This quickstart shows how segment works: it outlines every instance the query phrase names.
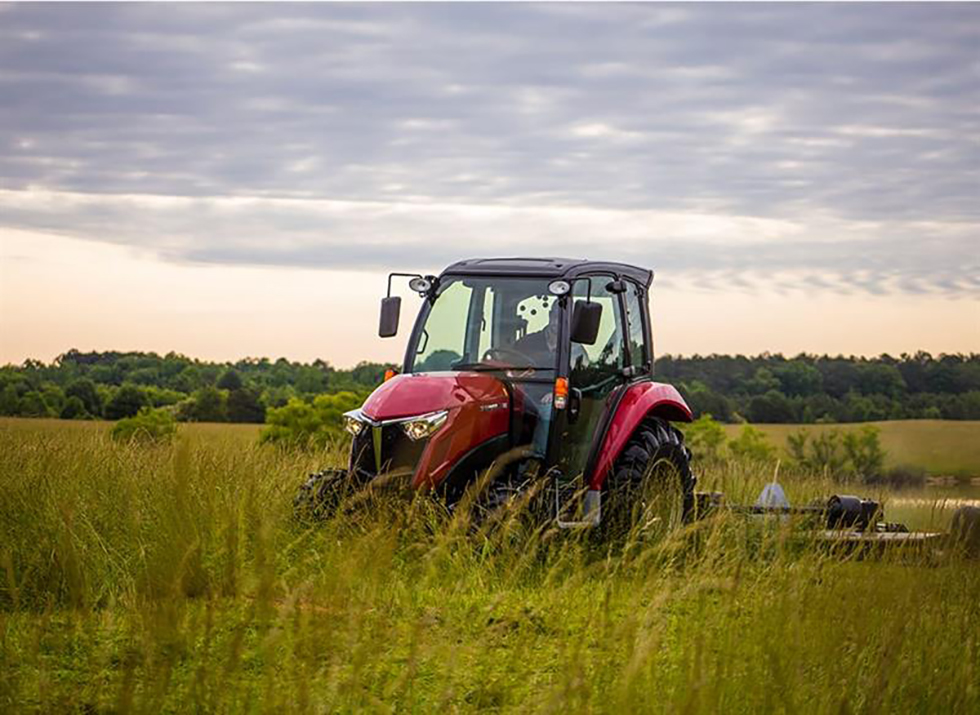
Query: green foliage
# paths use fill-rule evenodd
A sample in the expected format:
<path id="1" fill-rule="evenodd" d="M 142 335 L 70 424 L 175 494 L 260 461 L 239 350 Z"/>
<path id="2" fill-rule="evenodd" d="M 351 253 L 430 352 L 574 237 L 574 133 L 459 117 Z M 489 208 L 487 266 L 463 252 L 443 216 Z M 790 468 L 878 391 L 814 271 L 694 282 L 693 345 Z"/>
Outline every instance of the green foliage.
<path id="1" fill-rule="evenodd" d="M 243 385 L 242 379 L 236 371 L 232 369 L 228 369 L 222 374 L 217 383 L 217 388 L 224 390 L 233 391 L 241 389 Z"/>
<path id="2" fill-rule="evenodd" d="M 148 403 L 144 391 L 132 384 L 125 384 L 118 389 L 106 405 L 105 410 L 105 417 L 110 420 L 117 420 L 135 416 Z"/>
<path id="3" fill-rule="evenodd" d="M 709 415 L 703 415 L 692 423 L 681 426 L 685 436 L 685 442 L 699 464 L 717 465 L 730 458 L 738 460 L 755 462 L 770 461 L 775 458 L 776 450 L 762 431 L 745 423 L 736 439 L 728 439 L 722 426 Z"/>
<path id="4" fill-rule="evenodd" d="M 30 417 L 48 417 L 56 415 L 46 403 L 41 393 L 32 390 L 24 395 L 19 401 L 18 405 L 19 415 Z"/>
<path id="5" fill-rule="evenodd" d="M 776 451 L 775 447 L 769 443 L 764 433 L 748 424 L 744 424 L 738 437 L 728 442 L 728 449 L 734 458 L 759 462 L 774 460 Z"/>
<path id="6" fill-rule="evenodd" d="M 208 386 L 196 390 L 190 400 L 181 404 L 179 415 L 182 420 L 200 422 L 222 422 L 227 420 L 227 393 L 216 388 Z"/>
<path id="7" fill-rule="evenodd" d="M 318 395 L 311 403 L 298 398 L 293 398 L 283 407 L 269 409 L 266 416 L 267 427 L 261 433 L 261 442 L 278 444 L 293 447 L 312 447 L 321 448 L 338 442 L 344 436 L 342 414 L 363 404 L 364 396 L 349 391 L 328 395 Z"/>
<path id="8" fill-rule="evenodd" d="M 877 477 L 883 472 L 885 457 L 885 452 L 880 443 L 880 430 L 873 426 L 863 426 L 858 430 L 845 433 L 843 439 L 843 447 L 846 458 L 851 470 L 855 475 L 863 480 L 868 481 Z"/>
<path id="9" fill-rule="evenodd" d="M 776 368 L 773 372 L 778 382 L 779 388 L 785 395 L 803 397 L 819 394 L 823 388 L 823 379 L 820 371 L 811 365 L 798 361 L 792 361 Z"/>
<path id="10" fill-rule="evenodd" d="M 0 415 L 9 416 L 21 415 L 20 406 L 20 397 L 16 387 L 12 384 L 7 384 L 0 392 Z"/>
<path id="11" fill-rule="evenodd" d="M 748 405 L 747 415 L 750 422 L 765 423 L 790 423 L 795 421 L 794 409 L 789 401 L 783 394 L 776 390 L 770 390 L 764 394 L 752 397 Z"/>
<path id="12" fill-rule="evenodd" d="M 450 370 L 453 364 L 458 362 L 461 358 L 460 354 L 454 351 L 445 349 L 435 351 L 424 360 L 418 367 L 419 372 L 439 371 Z"/>
<path id="13" fill-rule="evenodd" d="M 678 386 L 687 403 L 694 413 L 701 416 L 708 415 L 715 419 L 725 422 L 733 421 L 735 416 L 731 402 L 727 397 L 711 390 L 702 381 L 695 380 L 689 384 L 682 384 Z"/>
<path id="14" fill-rule="evenodd" d="M 70 382 L 65 391 L 66 397 L 70 399 L 74 397 L 80 400 L 86 413 L 93 416 L 101 416 L 103 405 L 101 396 L 98 392 L 95 382 L 89 378 L 80 378 Z"/>
<path id="15" fill-rule="evenodd" d="M 157 442 L 169 440 L 176 434 L 177 425 L 175 420 L 171 414 L 165 410 L 143 407 L 136 416 L 121 419 L 112 427 L 110 434 L 113 439 L 124 442 L 138 441 L 145 442 Z"/>
<path id="16" fill-rule="evenodd" d="M 792 459 L 799 468 L 828 475 L 846 475 L 866 481 L 871 481 L 882 475 L 886 454 L 880 443 L 880 430 L 873 426 L 865 426 L 860 429 L 842 434 L 840 430 L 835 429 L 824 432 L 812 438 L 807 430 L 801 430 L 788 436 L 787 448 Z"/>
<path id="17" fill-rule="evenodd" d="M 720 424 L 714 420 L 710 414 L 704 414 L 691 424 L 681 425 L 685 438 L 685 442 L 695 458 L 709 462 L 719 462 L 724 456 L 724 451 L 726 443 L 726 435 Z"/>
<path id="18" fill-rule="evenodd" d="M 227 417 L 229 421 L 240 423 L 261 423 L 265 421 L 265 408 L 262 404 L 257 390 L 253 388 L 240 388 L 229 392 L 227 399 Z"/>
<path id="19" fill-rule="evenodd" d="M 66 403 L 60 414 L 61 419 L 88 419 L 93 416 L 86 410 L 85 405 L 79 397 L 73 395 L 67 399 Z"/>

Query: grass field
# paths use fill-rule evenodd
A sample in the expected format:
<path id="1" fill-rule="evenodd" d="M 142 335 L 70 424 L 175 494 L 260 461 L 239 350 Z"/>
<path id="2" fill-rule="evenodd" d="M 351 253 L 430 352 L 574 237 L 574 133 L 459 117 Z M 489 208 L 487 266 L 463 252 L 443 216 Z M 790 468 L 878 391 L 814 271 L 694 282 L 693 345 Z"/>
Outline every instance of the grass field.
<path id="1" fill-rule="evenodd" d="M 771 442 L 781 449 L 785 449 L 787 436 L 802 429 L 811 432 L 814 437 L 823 431 L 836 429 L 842 431 L 858 429 L 867 424 L 873 425 L 880 430 L 881 443 L 888 455 L 886 467 L 911 466 L 925 468 L 930 474 L 945 475 L 980 476 L 980 421 L 908 420 L 850 424 L 810 425 L 753 425 L 767 435 Z M 737 425 L 723 425 L 729 438 L 736 436 L 741 427 Z"/>
<path id="2" fill-rule="evenodd" d="M 342 461 L 341 453 L 283 453 L 254 445 L 254 427 L 186 426 L 173 446 L 115 445 L 103 426 L 39 421 L 2 421 L 0 430 L 0 711 L 156 712 L 161 710 L 347 712 L 439 711 L 600 712 L 977 712 L 980 708 L 980 573 L 977 564 L 913 553 L 863 560 L 799 541 L 794 523 L 755 524 L 727 518 L 692 526 L 659 545 L 633 540 L 612 551 L 587 535 L 529 528 L 517 512 L 479 533 L 445 517 L 430 501 L 370 501 L 352 515 L 310 527 L 291 519 L 291 500 L 299 478 L 313 468 Z M 766 477 L 751 465 L 730 463 L 702 476 L 702 485 L 752 499 Z M 834 486 L 787 472 L 783 483 L 801 500 L 831 491 Z"/>

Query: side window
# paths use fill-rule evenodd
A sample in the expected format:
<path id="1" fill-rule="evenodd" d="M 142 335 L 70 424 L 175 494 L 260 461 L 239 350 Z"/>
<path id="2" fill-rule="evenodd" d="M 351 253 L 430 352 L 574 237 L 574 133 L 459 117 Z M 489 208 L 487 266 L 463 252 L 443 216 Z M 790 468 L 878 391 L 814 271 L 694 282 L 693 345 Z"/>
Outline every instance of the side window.
<path id="1" fill-rule="evenodd" d="M 616 295 L 606 291 L 606 285 L 613 279 L 604 276 L 575 280 L 572 295 L 574 302 L 590 300 L 602 306 L 602 311 L 597 340 L 593 345 L 572 344 L 571 367 L 577 382 L 583 385 L 595 384 L 612 374 L 618 374 L 624 366 L 623 350 L 622 319 L 619 300 Z"/>
<path id="2" fill-rule="evenodd" d="M 643 322 L 643 314 L 641 301 L 647 295 L 639 289 L 637 285 L 630 281 L 626 281 L 627 291 L 625 295 L 629 330 L 628 341 L 628 347 L 631 363 L 635 367 L 641 368 L 650 363 L 650 350 L 646 343 Z"/>

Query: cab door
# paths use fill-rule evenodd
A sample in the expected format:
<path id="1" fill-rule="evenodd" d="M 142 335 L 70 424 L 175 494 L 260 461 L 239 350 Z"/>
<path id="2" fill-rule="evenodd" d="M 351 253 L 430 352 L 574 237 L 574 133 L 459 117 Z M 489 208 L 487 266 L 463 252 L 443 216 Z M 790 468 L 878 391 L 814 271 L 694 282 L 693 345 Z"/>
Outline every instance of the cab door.
<path id="1" fill-rule="evenodd" d="M 568 352 L 567 371 L 569 382 L 569 399 L 567 408 L 558 412 L 550 442 L 552 453 L 550 463 L 556 465 L 567 480 L 576 480 L 583 475 L 587 466 L 595 436 L 613 392 L 622 386 L 626 380 L 624 368 L 626 364 L 623 309 L 620 294 L 609 290 L 613 277 L 607 274 L 576 279 L 573 283 L 565 333 L 567 342 L 575 302 L 590 300 L 602 307 L 598 337 L 593 345 L 565 343 Z"/>

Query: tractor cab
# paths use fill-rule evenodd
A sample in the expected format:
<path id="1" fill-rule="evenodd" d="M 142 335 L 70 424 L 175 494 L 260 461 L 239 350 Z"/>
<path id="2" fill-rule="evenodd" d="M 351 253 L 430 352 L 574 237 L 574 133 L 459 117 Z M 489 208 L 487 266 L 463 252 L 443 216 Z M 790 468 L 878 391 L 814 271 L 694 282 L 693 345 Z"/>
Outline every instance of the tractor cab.
<path id="1" fill-rule="evenodd" d="M 674 388 L 652 382 L 653 357 L 648 305 L 652 271 L 626 264 L 562 259 L 472 259 L 450 265 L 439 276 L 392 273 L 388 280 L 388 296 L 382 300 L 379 336 L 390 339 L 398 334 L 402 298 L 392 295 L 392 281 L 403 278 L 422 301 L 408 341 L 401 373 L 389 375 L 360 408 L 345 414 L 345 428 L 354 437 L 346 476 L 361 484 L 386 474 L 414 488 L 434 489 L 453 503 L 480 472 L 492 465 L 500 466 L 509 490 L 530 471 L 567 484 L 572 480 L 587 488 L 596 507 L 609 476 L 630 466 L 642 455 L 647 462 L 667 450 L 684 452 L 677 430 L 666 426 L 668 420 L 690 420 L 690 411 Z M 629 466 L 622 461 L 624 453 L 632 455 Z M 647 445 L 637 451 L 629 440 Z M 599 510 L 589 507 L 596 521 Z"/>

